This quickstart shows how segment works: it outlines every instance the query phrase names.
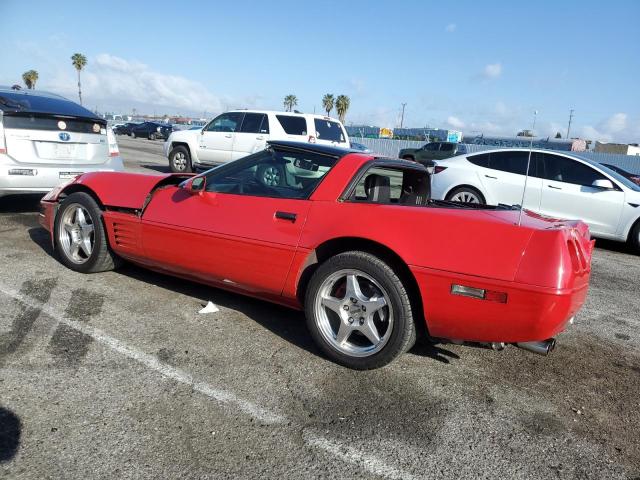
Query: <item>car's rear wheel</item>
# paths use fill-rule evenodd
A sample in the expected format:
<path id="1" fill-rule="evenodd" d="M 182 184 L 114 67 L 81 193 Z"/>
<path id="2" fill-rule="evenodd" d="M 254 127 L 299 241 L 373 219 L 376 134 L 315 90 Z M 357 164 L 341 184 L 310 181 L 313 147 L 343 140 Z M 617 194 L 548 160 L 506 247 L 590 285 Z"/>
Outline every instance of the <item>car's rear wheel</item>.
<path id="1" fill-rule="evenodd" d="M 464 203 L 483 204 L 487 203 L 484 197 L 476 188 L 464 186 L 453 189 L 446 197 L 446 200 L 451 201 Z"/>
<path id="2" fill-rule="evenodd" d="M 77 192 L 70 195 L 63 200 L 57 213 L 54 225 L 54 238 L 55 248 L 63 264 L 73 270 L 84 273 L 91 273 L 111 270 L 120 265 L 122 261 L 109 247 L 106 233 L 102 221 L 102 212 L 94 199 L 85 192 Z"/>
<path id="3" fill-rule="evenodd" d="M 192 166 L 190 157 L 188 149 L 182 146 L 178 146 L 170 151 L 169 158 L 170 168 L 172 172 L 177 173 L 185 173 L 192 172 Z"/>
<path id="4" fill-rule="evenodd" d="M 415 161 L 415 158 L 413 156 L 409 155 L 406 155 L 401 158 L 409 161 Z"/>
<path id="5" fill-rule="evenodd" d="M 398 276 L 388 264 L 370 253 L 359 251 L 350 251 L 333 256 L 320 265 L 311 278 L 305 296 L 305 311 L 309 330 L 316 343 L 329 358 L 347 367 L 362 370 L 382 367 L 409 349 L 415 343 L 416 333 L 411 304 L 407 290 Z"/>
<path id="6" fill-rule="evenodd" d="M 629 236 L 628 241 L 631 247 L 635 252 L 636 254 L 640 254 L 640 220 L 638 220 L 632 228 Z"/>

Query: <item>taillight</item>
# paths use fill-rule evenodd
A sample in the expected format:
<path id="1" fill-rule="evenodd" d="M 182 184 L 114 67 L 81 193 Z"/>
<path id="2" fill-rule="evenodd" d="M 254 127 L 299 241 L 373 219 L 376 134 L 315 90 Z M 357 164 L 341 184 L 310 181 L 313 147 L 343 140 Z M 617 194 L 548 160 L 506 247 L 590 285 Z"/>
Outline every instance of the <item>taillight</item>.
<path id="1" fill-rule="evenodd" d="M 447 169 L 447 167 L 438 165 L 434 167 L 433 173 L 436 174 L 441 172 Z"/>
<path id="2" fill-rule="evenodd" d="M 116 138 L 111 128 L 107 128 L 107 137 L 109 152 L 109 156 L 111 157 L 115 157 L 119 156 L 119 150 Z"/>

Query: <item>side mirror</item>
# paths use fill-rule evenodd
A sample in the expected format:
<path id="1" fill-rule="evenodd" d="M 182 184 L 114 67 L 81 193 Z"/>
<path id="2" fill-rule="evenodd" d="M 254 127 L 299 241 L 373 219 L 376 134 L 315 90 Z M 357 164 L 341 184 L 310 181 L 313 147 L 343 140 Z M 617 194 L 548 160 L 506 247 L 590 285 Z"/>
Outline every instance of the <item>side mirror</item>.
<path id="1" fill-rule="evenodd" d="M 606 179 L 598 179 L 593 181 L 592 185 L 593 187 L 605 190 L 611 190 L 615 189 L 613 184 L 610 180 Z"/>
<path id="2" fill-rule="evenodd" d="M 200 176 L 196 176 L 180 184 L 181 188 L 186 190 L 193 194 L 201 194 L 205 190 L 206 184 L 206 177 Z"/>

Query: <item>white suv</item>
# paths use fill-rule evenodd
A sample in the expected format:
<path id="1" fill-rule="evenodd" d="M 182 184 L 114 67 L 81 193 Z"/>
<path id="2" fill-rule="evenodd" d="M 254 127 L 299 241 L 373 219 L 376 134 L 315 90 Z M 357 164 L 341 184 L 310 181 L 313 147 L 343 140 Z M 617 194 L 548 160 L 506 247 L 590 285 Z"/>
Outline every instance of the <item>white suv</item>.
<path id="1" fill-rule="evenodd" d="M 124 169 L 114 134 L 103 119 L 79 105 L 58 95 L 32 90 L 16 90 L 0 88 L 0 196 L 16 193 L 45 193 L 69 179 L 88 171 L 116 171 Z"/>
<path id="2" fill-rule="evenodd" d="M 201 129 L 174 131 L 164 144 L 164 154 L 169 160 L 171 170 L 178 173 L 204 169 L 240 158 L 264 149 L 268 140 L 285 140 L 309 142 L 339 146 L 349 148 L 350 144 L 346 131 L 339 121 L 326 116 L 286 112 L 249 110 L 237 110 L 224 113 L 213 119 Z"/>

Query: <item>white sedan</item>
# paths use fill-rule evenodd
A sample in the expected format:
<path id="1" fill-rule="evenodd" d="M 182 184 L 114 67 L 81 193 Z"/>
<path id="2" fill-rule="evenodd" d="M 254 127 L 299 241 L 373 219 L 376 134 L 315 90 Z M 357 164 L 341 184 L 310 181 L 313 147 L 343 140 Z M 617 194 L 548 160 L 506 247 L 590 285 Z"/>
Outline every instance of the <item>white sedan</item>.
<path id="1" fill-rule="evenodd" d="M 432 198 L 459 202 L 518 205 L 523 204 L 525 208 L 551 217 L 583 220 L 588 224 L 593 236 L 619 241 L 629 241 L 640 253 L 640 187 L 609 168 L 573 153 L 534 149 L 531 154 L 529 176 L 523 203 L 523 194 L 526 168 L 529 157 L 529 149 L 500 149 L 467 154 L 437 161 L 432 178 Z"/>

